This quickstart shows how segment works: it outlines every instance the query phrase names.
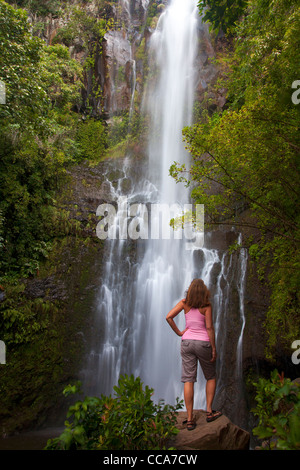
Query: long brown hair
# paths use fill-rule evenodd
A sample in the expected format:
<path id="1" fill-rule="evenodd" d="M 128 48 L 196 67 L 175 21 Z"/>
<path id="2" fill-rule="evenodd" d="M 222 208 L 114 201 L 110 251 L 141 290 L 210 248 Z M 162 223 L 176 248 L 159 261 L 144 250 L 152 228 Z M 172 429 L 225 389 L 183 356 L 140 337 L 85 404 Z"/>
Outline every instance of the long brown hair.
<path id="1" fill-rule="evenodd" d="M 210 305 L 210 293 L 203 280 L 201 279 L 194 279 L 191 283 L 186 293 L 186 301 L 187 305 L 193 308 L 201 308 L 206 307 Z"/>

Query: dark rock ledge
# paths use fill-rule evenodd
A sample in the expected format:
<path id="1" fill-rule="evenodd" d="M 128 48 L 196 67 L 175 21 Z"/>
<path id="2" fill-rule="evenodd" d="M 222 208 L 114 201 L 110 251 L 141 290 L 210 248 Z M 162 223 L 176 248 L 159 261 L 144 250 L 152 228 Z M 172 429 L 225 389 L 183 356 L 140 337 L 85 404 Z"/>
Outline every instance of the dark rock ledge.
<path id="1" fill-rule="evenodd" d="M 195 429 L 191 431 L 187 430 L 186 425 L 183 423 L 187 416 L 187 412 L 179 412 L 178 415 L 177 426 L 180 431 L 174 439 L 172 445 L 179 450 L 248 450 L 250 442 L 250 434 L 233 423 L 224 415 L 212 422 L 206 423 L 206 412 L 203 410 L 194 410 L 194 418 L 197 424 Z"/>

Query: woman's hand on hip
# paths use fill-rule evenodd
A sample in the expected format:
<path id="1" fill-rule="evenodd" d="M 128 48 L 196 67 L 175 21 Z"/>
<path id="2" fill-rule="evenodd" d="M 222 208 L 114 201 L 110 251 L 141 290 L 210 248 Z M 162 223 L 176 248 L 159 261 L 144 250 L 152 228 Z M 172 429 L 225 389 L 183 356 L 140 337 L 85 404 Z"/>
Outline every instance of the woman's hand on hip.
<path id="1" fill-rule="evenodd" d="M 215 362 L 217 357 L 216 350 L 217 349 L 213 349 L 212 352 L 212 357 L 210 361 L 211 362 Z"/>
<path id="2" fill-rule="evenodd" d="M 179 332 L 178 336 L 180 336 L 180 337 L 184 335 L 184 334 L 188 329 L 187 327 L 186 329 L 180 332 Z"/>

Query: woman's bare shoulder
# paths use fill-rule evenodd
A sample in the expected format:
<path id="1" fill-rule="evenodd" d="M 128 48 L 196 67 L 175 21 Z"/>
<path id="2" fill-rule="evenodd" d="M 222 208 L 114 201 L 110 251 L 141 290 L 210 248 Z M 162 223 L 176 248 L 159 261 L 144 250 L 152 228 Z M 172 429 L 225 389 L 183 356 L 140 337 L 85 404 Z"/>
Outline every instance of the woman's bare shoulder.
<path id="1" fill-rule="evenodd" d="M 204 307 L 205 311 L 205 313 L 211 313 L 212 309 L 212 305 L 209 303 L 208 305 Z"/>
<path id="2" fill-rule="evenodd" d="M 201 314 L 206 315 L 207 313 L 211 313 L 212 309 L 212 307 L 210 303 L 209 304 L 199 309 L 200 313 L 203 313 Z"/>
<path id="3" fill-rule="evenodd" d="M 188 312 L 191 308 L 187 303 L 185 298 L 181 300 L 181 301 L 185 314 L 188 313 Z"/>

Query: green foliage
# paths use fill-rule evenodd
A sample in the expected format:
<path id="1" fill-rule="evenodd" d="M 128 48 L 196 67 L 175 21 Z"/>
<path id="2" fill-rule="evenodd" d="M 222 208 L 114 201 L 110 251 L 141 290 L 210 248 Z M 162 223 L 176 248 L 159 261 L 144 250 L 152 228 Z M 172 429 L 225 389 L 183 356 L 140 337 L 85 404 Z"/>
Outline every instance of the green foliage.
<path id="1" fill-rule="evenodd" d="M 111 19 L 107 20 L 106 18 L 98 17 L 98 18 L 76 5 L 73 5 L 67 8 L 65 13 L 68 17 L 68 21 L 66 25 L 60 29 L 54 39 L 54 44 L 58 43 L 62 43 L 68 47 L 73 44 L 75 39 L 79 37 L 81 39 L 83 48 L 90 51 L 94 46 L 96 42 L 100 43 L 108 29 L 113 26 L 113 22 Z"/>
<path id="2" fill-rule="evenodd" d="M 3 241 L 4 243 L 4 239 L 2 235 L 4 231 L 3 224 L 4 226 L 4 219 L 2 215 L 2 213 L 0 210 L 0 250 L 3 249 L 4 246 Z"/>
<path id="3" fill-rule="evenodd" d="M 110 146 L 113 146 L 126 139 L 128 135 L 129 123 L 129 116 L 127 112 L 126 114 L 118 116 L 114 116 L 111 121 L 110 125 L 108 129 L 108 141 Z"/>
<path id="4" fill-rule="evenodd" d="M 203 20 L 210 23 L 213 29 L 217 32 L 221 30 L 225 33 L 229 34 L 234 30 L 235 24 L 240 18 L 244 12 L 247 4 L 247 0 L 200 0 L 198 4 L 199 13 L 203 16 Z"/>
<path id="5" fill-rule="evenodd" d="M 46 16 L 50 14 L 55 15 L 58 11 L 62 3 L 65 3 L 58 0 L 12 0 L 7 2 L 22 8 L 27 9 L 35 13 L 40 16 Z"/>
<path id="6" fill-rule="evenodd" d="M 89 90 L 89 94 L 85 99 L 83 105 L 87 113 L 91 114 L 97 107 L 97 112 L 102 110 L 103 103 L 102 90 L 99 81 L 95 76 L 95 58 L 102 54 L 102 48 L 104 35 L 107 31 L 116 27 L 114 20 L 110 15 L 106 13 L 106 8 L 110 2 L 99 1 L 98 4 L 98 14 L 97 16 L 79 6 L 75 5 L 67 6 L 62 15 L 66 20 L 65 26 L 61 27 L 53 39 L 53 44 L 62 44 L 68 47 L 74 44 L 76 39 L 81 50 L 85 52 L 85 56 L 83 62 L 83 68 L 86 79 L 90 84 Z"/>
<path id="7" fill-rule="evenodd" d="M 88 449 L 101 450 L 141 450 L 164 449 L 169 439 L 177 433 L 176 422 L 176 413 L 183 405 L 177 401 L 176 406 L 164 405 L 162 401 L 155 405 L 151 398 L 154 390 L 146 386 L 143 390 L 143 384 L 139 377 L 125 375 L 120 377 L 118 385 L 114 387 L 115 393 L 115 398 L 103 396 L 99 397 L 85 397 L 83 401 L 79 401 L 70 407 L 67 417 L 72 417 L 72 422 L 66 421 L 66 428 L 59 437 L 48 441 L 46 450 L 84 450 Z M 64 393 L 68 394 L 78 390 L 78 388 L 69 386 Z"/>
<path id="8" fill-rule="evenodd" d="M 85 159 L 94 162 L 99 162 L 105 155 L 105 151 L 107 144 L 106 129 L 101 121 L 90 118 L 78 125 L 76 140 L 78 144 L 79 154 L 78 161 Z"/>
<path id="9" fill-rule="evenodd" d="M 232 65 L 232 77 L 229 83 L 229 90 L 228 99 L 236 109 L 242 106 L 246 100 L 252 100 L 261 96 L 261 103 L 265 98 L 278 108 L 278 121 L 281 111 L 295 109 L 299 120 L 299 108 L 292 104 L 291 97 L 292 91 L 291 87 L 293 82 L 298 76 L 298 65 L 300 60 L 299 41 L 300 23 L 299 4 L 293 0 L 252 0 L 248 2 L 247 16 L 237 26 L 235 32 L 236 42 Z M 289 127 L 289 122 L 282 121 L 285 127 Z"/>
<path id="10" fill-rule="evenodd" d="M 23 429 L 30 424 L 42 423 L 49 407 L 56 406 L 61 397 L 62 389 L 76 373 L 83 350 L 83 343 L 77 334 L 83 327 L 84 320 L 75 300 L 79 298 L 77 286 L 85 285 L 85 266 L 89 264 L 86 258 L 78 264 L 74 260 L 78 259 L 81 243 L 72 236 L 67 243 L 65 239 L 56 241 L 45 263 L 41 266 L 38 278 L 20 280 L 18 272 L 14 278 L 7 279 L 1 278 L 0 283 L 5 296 L 0 303 L 0 337 L 7 346 L 6 366 L 0 368 L 0 421 L 7 434 Z M 72 291 L 74 303 L 62 295 L 60 290 L 65 282 L 67 290 Z M 63 267 L 63 263 L 68 267 L 67 272 Z"/>
<path id="11" fill-rule="evenodd" d="M 253 430 L 253 434 L 259 438 L 268 442 L 268 449 L 291 450 L 300 450 L 300 385 L 278 374 L 277 370 L 272 372 L 270 379 L 260 378 L 258 382 L 254 384 L 256 388 L 256 406 L 252 411 L 259 419 L 259 423 Z"/>
<path id="12" fill-rule="evenodd" d="M 24 294 L 25 284 L 7 285 L 6 286 L 6 295 L 5 300 L 0 303 L 0 324 L 1 338 L 9 348 L 22 344 L 28 343 L 32 344 L 39 334 L 49 327 L 50 313 L 52 317 L 55 311 L 55 306 L 50 303 L 39 298 L 32 300 L 27 299 Z"/>
<path id="13" fill-rule="evenodd" d="M 131 144 L 135 140 L 140 139 L 140 136 L 147 131 L 147 122 L 145 117 L 139 112 L 134 110 L 131 116 L 128 112 L 112 117 L 110 124 L 108 128 L 108 141 L 110 148 L 118 144 L 123 141 L 130 140 Z"/>
<path id="14" fill-rule="evenodd" d="M 147 10 L 147 15 L 146 26 L 151 28 L 155 28 L 156 24 L 158 18 L 165 6 L 160 0 L 150 0 L 149 3 Z"/>
<path id="15" fill-rule="evenodd" d="M 200 121 L 190 128 L 184 129 L 184 135 L 193 160 L 190 172 L 174 163 L 170 173 L 179 181 L 193 182 L 192 196 L 198 204 L 205 204 L 205 212 L 208 226 L 217 226 L 221 224 L 235 224 L 253 232 L 254 240 L 248 239 L 250 253 L 259 266 L 259 275 L 271 288 L 271 301 L 265 324 L 268 341 L 266 354 L 271 359 L 275 346 L 279 343 L 288 350 L 292 341 L 300 336 L 299 299 L 299 154 L 300 148 L 299 125 L 299 108 L 291 102 L 292 83 L 298 75 L 299 49 L 295 46 L 299 42 L 300 26 L 300 8 L 295 2 L 280 0 L 269 2 L 262 0 L 249 1 L 248 16 L 237 26 L 235 46 L 229 75 L 226 82 L 228 90 L 228 107 L 223 113 L 203 114 Z M 239 216 L 244 209 L 248 209 L 247 221 L 243 221 Z"/>
<path id="16" fill-rule="evenodd" d="M 0 263 L 0 275 L 9 276 L 18 271 L 25 275 L 37 273 L 40 260 L 45 257 L 53 239 L 62 235 L 61 230 L 64 225 L 69 229 L 57 213 L 56 196 L 64 182 L 67 165 L 88 159 L 96 163 L 104 157 L 107 144 L 106 130 L 102 122 L 91 118 L 84 121 L 74 112 L 84 108 L 87 115 L 101 111 L 103 98 L 100 83 L 95 77 L 95 56 L 102 53 L 102 43 L 105 32 L 114 26 L 111 16 L 110 2 L 98 1 L 99 17 L 93 15 L 83 8 L 63 2 L 40 2 L 38 7 L 48 9 L 45 14 L 60 4 L 62 15 L 66 14 L 66 26 L 59 29 L 50 47 L 32 34 L 26 11 L 14 7 L 0 0 L 0 41 L 1 45 L 0 66 L 0 80 L 6 84 L 6 104 L 0 106 L 0 146 L 1 150 L 0 169 L 0 244 L 2 248 Z M 77 38 L 86 56 L 84 63 L 71 59 L 68 48 Z M 35 2 L 31 1 L 10 2 L 15 6 L 26 7 L 34 13 L 40 13 Z M 82 81 L 88 76 L 90 95 L 82 99 Z M 131 120 L 131 130 L 139 124 Z"/>
<path id="17" fill-rule="evenodd" d="M 69 110 L 75 106 L 80 106 L 81 97 L 82 79 L 83 74 L 82 67 L 78 61 L 71 59 L 68 48 L 65 46 L 57 44 L 43 48 L 41 56 L 41 76 L 44 86 L 53 107 L 59 108 L 61 109 L 65 107 Z"/>
<path id="18" fill-rule="evenodd" d="M 6 84 L 6 104 L 0 106 L 0 112 L 1 126 L 11 123 L 23 127 L 31 125 L 29 130 L 42 128 L 44 131 L 46 126 L 44 121 L 45 111 L 48 105 L 48 101 L 47 94 L 43 87 L 39 75 L 39 68 L 40 54 L 43 47 L 43 42 L 37 38 L 31 37 L 26 12 L 22 10 L 16 10 L 2 0 L 0 2 L 0 41 L 1 45 L 0 66 L 0 79 Z M 19 127 L 16 127 L 15 133 L 19 132 Z"/>
<path id="19" fill-rule="evenodd" d="M 6 104 L 0 105 L 0 146 L 1 150 L 0 169 L 0 211 L 1 215 L 0 234 L 0 241 L 2 248 L 0 263 L 1 274 L 8 275 L 17 271 L 23 275 L 34 274 L 38 269 L 39 261 L 47 255 L 56 227 L 52 223 L 56 217 L 55 193 L 64 178 L 66 165 L 76 159 L 78 152 L 74 138 L 77 121 L 71 109 L 78 104 L 80 95 L 82 71 L 80 64 L 70 58 L 68 49 L 61 45 L 47 47 L 44 42 L 31 36 L 26 11 L 16 9 L 0 0 L 0 40 L 1 44 L 0 69 L 0 79 L 6 84 Z"/>

